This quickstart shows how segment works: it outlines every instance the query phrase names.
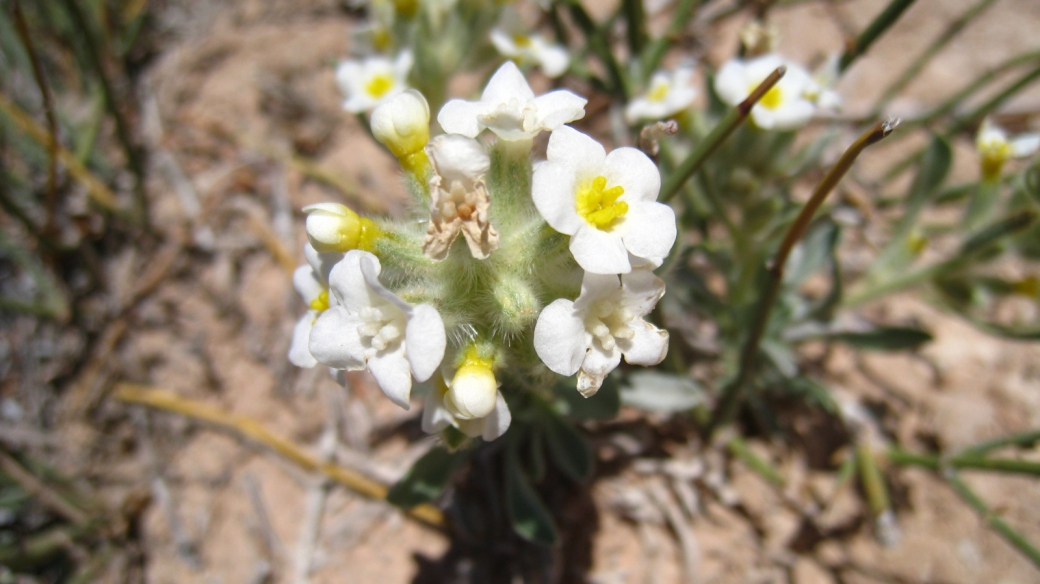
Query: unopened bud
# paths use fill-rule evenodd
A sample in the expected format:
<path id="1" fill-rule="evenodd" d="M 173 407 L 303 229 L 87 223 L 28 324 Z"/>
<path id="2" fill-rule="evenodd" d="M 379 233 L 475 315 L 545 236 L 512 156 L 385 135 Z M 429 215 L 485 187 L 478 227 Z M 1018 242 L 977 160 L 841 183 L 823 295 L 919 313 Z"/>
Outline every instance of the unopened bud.
<path id="1" fill-rule="evenodd" d="M 388 102 L 377 107 L 373 110 L 371 118 L 371 127 L 374 137 L 388 148 L 397 158 L 402 160 L 421 152 L 429 140 L 430 116 L 428 103 L 422 94 L 416 90 L 410 89 L 396 96 Z"/>
<path id="2" fill-rule="evenodd" d="M 445 398 L 445 404 L 460 419 L 477 419 L 487 417 L 494 409 L 497 402 L 498 384 L 493 372 L 491 359 L 479 357 L 477 349 L 471 347 L 467 352 L 462 364 L 457 370 Z"/>
<path id="3" fill-rule="evenodd" d="M 371 250 L 381 231 L 372 220 L 358 216 L 352 209 L 338 203 L 321 203 L 302 208 L 303 212 L 307 213 L 306 228 L 308 239 L 315 250 L 320 253 L 337 252 L 344 252 L 354 249 Z"/>
<path id="4" fill-rule="evenodd" d="M 498 308 L 495 315 L 497 328 L 505 334 L 514 334 L 519 333 L 533 323 L 541 310 L 542 306 L 530 283 L 512 274 L 506 274 L 495 284 L 493 291 L 493 296 Z"/>

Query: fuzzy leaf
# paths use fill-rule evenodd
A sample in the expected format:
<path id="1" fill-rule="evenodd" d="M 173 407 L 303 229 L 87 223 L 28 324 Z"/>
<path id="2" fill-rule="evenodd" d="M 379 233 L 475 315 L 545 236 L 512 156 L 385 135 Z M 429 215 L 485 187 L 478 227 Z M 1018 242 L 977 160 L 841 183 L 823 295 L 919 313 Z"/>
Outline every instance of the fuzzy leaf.
<path id="1" fill-rule="evenodd" d="M 873 330 L 862 332 L 839 332 L 827 336 L 832 339 L 844 342 L 856 348 L 889 351 L 896 351 L 912 349 L 932 340 L 932 335 L 926 330 L 910 327 L 880 327 Z"/>

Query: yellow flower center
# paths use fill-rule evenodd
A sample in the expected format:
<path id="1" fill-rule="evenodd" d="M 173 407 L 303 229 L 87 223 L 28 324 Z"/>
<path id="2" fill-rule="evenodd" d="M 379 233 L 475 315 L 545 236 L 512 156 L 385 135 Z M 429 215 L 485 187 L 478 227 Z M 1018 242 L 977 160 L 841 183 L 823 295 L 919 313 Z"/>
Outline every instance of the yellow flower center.
<path id="1" fill-rule="evenodd" d="M 767 109 L 774 110 L 778 108 L 783 103 L 783 96 L 779 86 L 775 86 L 765 93 L 758 103 Z"/>
<path id="2" fill-rule="evenodd" d="M 309 308 L 319 312 L 323 312 L 329 308 L 329 293 L 327 290 L 323 290 L 318 296 L 309 303 Z"/>
<path id="3" fill-rule="evenodd" d="M 1010 143 L 1005 141 L 993 140 L 979 145 L 981 172 L 984 179 L 991 181 L 999 178 L 1002 168 L 1005 162 L 1012 157 L 1012 151 Z"/>
<path id="4" fill-rule="evenodd" d="M 366 92 L 373 97 L 380 98 L 389 92 L 395 86 L 395 81 L 392 75 L 388 73 L 383 73 L 372 76 L 365 86 Z"/>
<path id="5" fill-rule="evenodd" d="M 647 100 L 654 102 L 659 102 L 664 101 L 667 96 L 669 91 L 669 87 L 668 83 L 656 83 L 647 94 Z"/>
<path id="6" fill-rule="evenodd" d="M 606 189 L 607 179 L 603 176 L 598 176 L 578 187 L 576 198 L 576 209 L 579 215 L 592 225 L 598 229 L 608 231 L 627 213 L 629 207 L 626 202 L 617 200 L 625 193 L 623 187 L 617 185 Z"/>
<path id="7" fill-rule="evenodd" d="M 522 48 L 527 48 L 531 46 L 531 41 L 529 37 L 525 35 L 520 34 L 516 34 L 511 38 L 516 46 Z"/>

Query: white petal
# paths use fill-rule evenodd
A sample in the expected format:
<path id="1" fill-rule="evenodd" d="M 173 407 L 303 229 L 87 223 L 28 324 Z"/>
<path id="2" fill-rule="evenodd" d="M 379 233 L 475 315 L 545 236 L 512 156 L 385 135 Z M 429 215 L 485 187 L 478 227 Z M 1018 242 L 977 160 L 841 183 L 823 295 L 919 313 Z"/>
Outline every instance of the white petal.
<path id="1" fill-rule="evenodd" d="M 647 269 L 637 269 L 621 277 L 622 287 L 622 305 L 636 315 L 643 316 L 652 311 L 665 291 L 665 282 Z"/>
<path id="2" fill-rule="evenodd" d="M 773 128 L 780 130 L 790 130 L 799 128 L 805 125 L 812 118 L 815 108 L 812 103 L 804 99 L 798 99 L 773 111 Z"/>
<path id="3" fill-rule="evenodd" d="M 755 126 L 764 130 L 770 130 L 774 128 L 776 124 L 775 110 L 768 109 L 760 105 L 755 105 L 750 112 L 751 120 Z"/>
<path id="4" fill-rule="evenodd" d="M 631 272 L 631 267 L 627 251 L 621 237 L 617 235 L 605 232 L 586 224 L 580 227 L 572 237 L 570 243 L 570 250 L 576 261 L 584 270 L 597 274 L 619 274 Z"/>
<path id="5" fill-rule="evenodd" d="M 318 362 L 335 369 L 357 370 L 364 369 L 366 365 L 366 350 L 358 333 L 358 326 L 363 323 L 359 317 L 350 314 L 343 306 L 337 306 L 322 312 L 315 322 L 311 331 L 308 348 L 310 353 Z"/>
<path id="6" fill-rule="evenodd" d="M 1023 134 L 1013 138 L 1010 142 L 1012 156 L 1016 158 L 1024 158 L 1029 157 L 1036 153 L 1040 148 L 1040 134 L 1033 133 L 1031 134 Z"/>
<path id="7" fill-rule="evenodd" d="M 309 310 L 297 323 L 294 329 L 288 356 L 291 363 L 297 367 L 310 368 L 314 367 L 318 362 L 311 354 L 309 348 L 309 344 L 311 332 L 315 320 L 319 315 L 318 311 Z"/>
<path id="8" fill-rule="evenodd" d="M 505 400 L 501 392 L 499 392 L 497 398 L 496 406 L 492 413 L 484 419 L 484 426 L 482 434 L 482 438 L 486 441 L 492 441 L 503 435 L 509 428 L 511 421 L 511 413 Z"/>
<path id="9" fill-rule="evenodd" d="M 309 242 L 304 247 L 304 251 L 305 259 L 313 270 L 319 274 L 322 281 L 327 286 L 331 271 L 343 258 L 345 254 L 342 252 L 331 252 L 323 253 L 317 252 Z"/>
<path id="10" fill-rule="evenodd" d="M 574 302 L 576 310 L 581 311 L 585 311 L 594 302 L 599 298 L 613 296 L 621 287 L 618 274 L 598 274 L 586 272 L 583 277 L 580 295 Z"/>
<path id="11" fill-rule="evenodd" d="M 630 326 L 635 333 L 633 339 L 617 339 L 619 347 L 627 363 L 635 365 L 650 366 L 656 365 L 663 361 L 667 353 L 669 337 L 668 332 L 659 329 L 640 319 L 631 322 Z"/>
<path id="12" fill-rule="evenodd" d="M 359 266 L 366 285 L 370 292 L 387 302 L 393 305 L 406 314 L 410 314 L 413 308 L 412 306 L 384 287 L 378 278 L 381 271 L 381 266 L 378 259 L 374 254 L 358 250 L 353 250 L 347 254 L 357 251 L 361 254 L 359 258 Z"/>
<path id="13" fill-rule="evenodd" d="M 403 85 L 414 63 L 414 56 L 410 50 L 404 50 L 399 54 L 394 63 L 394 68 L 395 78 Z M 402 86 L 401 91 L 405 90 Z"/>
<path id="14" fill-rule="evenodd" d="M 423 431 L 430 434 L 439 432 L 452 424 L 453 417 L 448 410 L 444 408 L 440 399 L 438 399 L 432 394 L 427 398 L 425 403 L 421 425 Z M 434 388 L 433 392 L 438 391 Z"/>
<path id="15" fill-rule="evenodd" d="M 538 318 L 534 332 L 534 343 L 535 351 L 549 369 L 561 375 L 570 376 L 577 372 L 585 356 L 586 348 L 586 338 L 583 318 L 574 311 L 574 302 L 564 299 L 557 299 L 544 308 Z"/>
<path id="16" fill-rule="evenodd" d="M 619 185 L 625 190 L 621 200 L 631 204 L 638 201 L 656 201 L 660 190 L 661 181 L 659 169 L 648 156 L 638 149 L 627 147 L 622 147 L 612 151 L 605 159 L 605 170 L 604 175 L 607 179 L 607 185 Z"/>
<path id="17" fill-rule="evenodd" d="M 553 78 L 559 77 L 566 71 L 569 65 L 570 59 L 568 52 L 562 47 L 556 45 L 552 45 L 544 48 L 539 52 L 538 56 L 542 69 L 546 76 Z"/>
<path id="18" fill-rule="evenodd" d="M 415 379 L 421 382 L 427 380 L 437 369 L 442 362 L 446 346 L 446 336 L 443 321 L 435 308 L 427 304 L 420 304 L 412 309 L 411 314 L 406 326 L 405 337 L 406 354 Z"/>
<path id="19" fill-rule="evenodd" d="M 368 253 L 360 250 L 351 250 L 345 254 L 343 259 L 332 268 L 329 277 L 330 290 L 337 300 L 339 304 L 348 306 L 353 310 L 372 305 L 375 300 L 361 270 L 360 261 L 363 256 Z"/>
<path id="20" fill-rule="evenodd" d="M 363 71 L 361 64 L 355 61 L 345 61 L 340 63 L 337 67 L 335 76 L 337 84 L 342 92 L 348 96 L 352 96 L 360 93 L 360 87 L 362 83 Z"/>
<path id="21" fill-rule="evenodd" d="M 581 366 L 581 370 L 589 374 L 599 376 L 605 376 L 615 369 L 619 365 L 621 358 L 621 354 L 618 348 L 616 347 L 609 351 L 605 351 L 597 342 L 594 342 L 585 359 Z"/>
<path id="22" fill-rule="evenodd" d="M 515 63 L 507 60 L 495 73 L 489 81 L 482 94 L 481 101 L 490 104 L 508 103 L 513 100 L 518 100 L 522 105 L 535 97 L 533 91 Z"/>
<path id="23" fill-rule="evenodd" d="M 637 257 L 652 259 L 667 257 L 677 236 L 675 215 L 673 210 L 667 205 L 660 203 L 636 202 L 631 203 L 623 224 L 622 239 L 627 250 Z"/>
<path id="24" fill-rule="evenodd" d="M 314 269 L 310 265 L 305 265 L 297 268 L 294 272 L 292 280 L 295 289 L 303 301 L 308 305 L 326 290 Z"/>
<path id="25" fill-rule="evenodd" d="M 732 106 L 736 106 L 746 98 L 750 91 L 745 73 L 745 65 L 742 60 L 735 59 L 725 63 L 716 75 L 714 84 L 716 93 L 722 101 Z"/>
<path id="26" fill-rule="evenodd" d="M 407 410 L 411 407 L 409 401 L 412 382 L 412 377 L 408 361 L 405 357 L 405 347 L 399 342 L 392 351 L 381 351 L 369 359 L 368 364 L 369 370 L 375 378 L 381 389 L 388 398 L 396 404 Z"/>
<path id="27" fill-rule="evenodd" d="M 585 221 L 577 213 L 575 203 L 577 178 L 573 170 L 561 163 L 546 161 L 536 167 L 532 179 L 532 199 L 541 215 L 551 227 L 561 233 L 573 235 Z"/>
<path id="28" fill-rule="evenodd" d="M 495 28 L 490 31 L 489 37 L 494 47 L 503 55 L 509 57 L 517 57 L 519 53 L 516 45 L 513 41 L 511 35 L 499 28 Z"/>
<path id="29" fill-rule="evenodd" d="M 537 113 L 537 129 L 551 131 L 567 123 L 583 118 L 585 114 L 584 107 L 588 100 L 567 90 L 556 90 L 537 97 L 533 100 Z"/>
<path id="30" fill-rule="evenodd" d="M 787 62 L 777 54 L 766 54 L 746 62 L 745 76 L 746 84 L 756 86 L 766 79 L 771 73 L 781 66 L 787 66 L 787 72 L 780 83 L 794 81 L 800 84 L 810 77 L 808 73 L 802 68 L 794 64 Z M 745 96 L 755 87 L 745 87 Z"/>
<path id="31" fill-rule="evenodd" d="M 597 173 L 601 171 L 607 155 L 602 145 L 594 139 L 569 126 L 562 126 L 552 131 L 547 147 L 547 159 L 551 162 L 558 162 L 580 175 L 584 173 Z M 581 179 L 593 178 L 593 176 L 580 176 Z"/>
<path id="32" fill-rule="evenodd" d="M 445 132 L 451 134 L 460 134 L 472 138 L 476 137 L 483 128 L 477 118 L 488 110 L 487 106 L 481 102 L 471 102 L 458 99 L 453 99 L 445 104 L 438 114 L 437 121 Z"/>
<path id="33" fill-rule="evenodd" d="M 362 113 L 375 107 L 378 103 L 359 93 L 350 97 L 343 102 L 342 107 L 345 110 L 352 113 Z"/>

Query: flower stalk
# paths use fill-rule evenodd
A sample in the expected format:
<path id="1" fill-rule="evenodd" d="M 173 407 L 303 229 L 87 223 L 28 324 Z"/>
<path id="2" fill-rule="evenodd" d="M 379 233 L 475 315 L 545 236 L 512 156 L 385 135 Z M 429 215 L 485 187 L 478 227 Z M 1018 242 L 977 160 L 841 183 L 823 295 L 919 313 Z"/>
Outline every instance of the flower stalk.
<path id="1" fill-rule="evenodd" d="M 758 311 L 742 351 L 736 378 L 723 389 L 723 396 L 710 421 L 705 433 L 709 436 L 721 425 L 729 421 L 735 412 L 739 399 L 751 377 L 758 354 L 759 346 L 782 283 L 785 263 L 793 247 L 803 236 L 817 210 L 840 180 L 847 172 L 861 152 L 889 135 L 898 124 L 898 120 L 889 120 L 877 124 L 858 138 L 845 152 L 820 183 L 787 232 L 773 261 L 767 265 L 768 277 L 767 287 L 758 306 Z"/>
<path id="2" fill-rule="evenodd" d="M 730 110 L 716 126 L 680 164 L 667 178 L 663 184 L 659 201 L 666 202 L 672 198 L 689 177 L 693 176 L 707 160 L 749 115 L 753 106 L 774 87 L 786 73 L 786 66 L 779 67 L 754 89 L 750 95 L 736 107 Z"/>

